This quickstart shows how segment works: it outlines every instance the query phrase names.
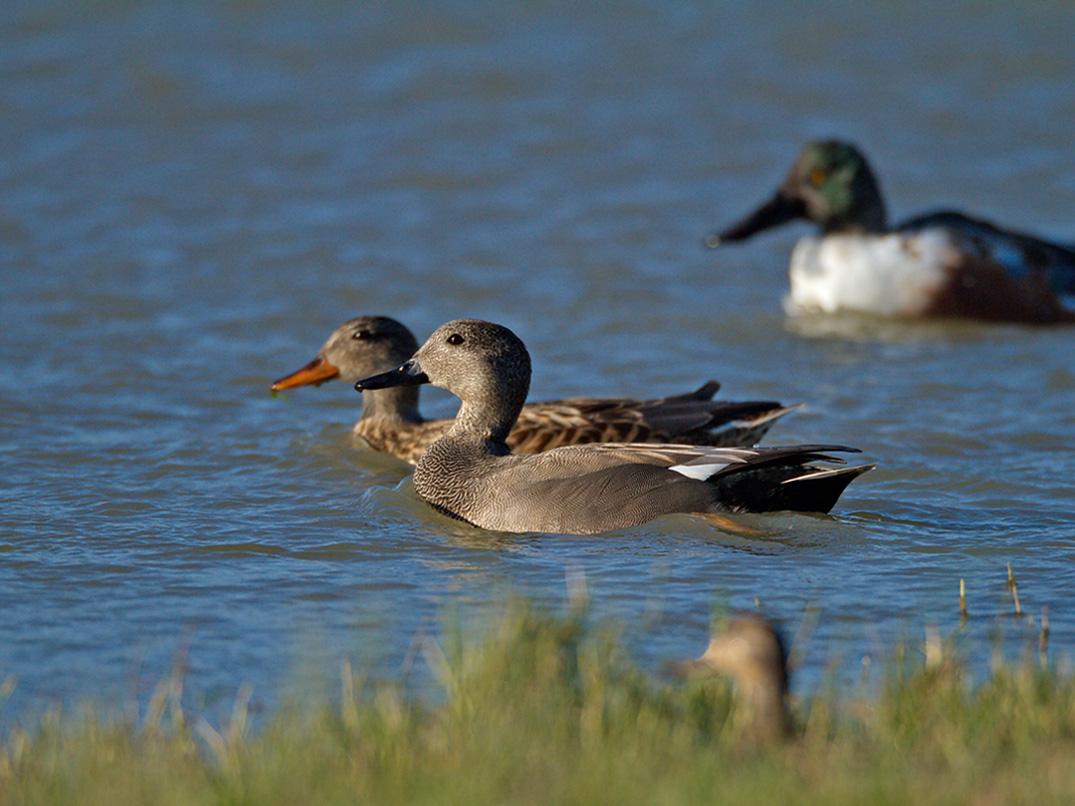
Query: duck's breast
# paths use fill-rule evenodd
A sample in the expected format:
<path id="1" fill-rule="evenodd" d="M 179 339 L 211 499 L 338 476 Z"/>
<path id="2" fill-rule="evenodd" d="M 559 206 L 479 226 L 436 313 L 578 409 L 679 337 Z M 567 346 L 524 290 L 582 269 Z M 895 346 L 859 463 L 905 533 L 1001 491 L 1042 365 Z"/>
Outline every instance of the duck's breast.
<path id="1" fill-rule="evenodd" d="M 833 234 L 820 237 L 806 237 L 799 241 L 792 254 L 790 269 L 790 292 L 785 303 L 788 312 L 819 311 L 826 313 L 857 311 L 893 317 L 925 316 L 944 287 L 947 274 L 946 268 L 955 258 L 955 245 L 941 229 L 914 233 L 865 234 Z"/>

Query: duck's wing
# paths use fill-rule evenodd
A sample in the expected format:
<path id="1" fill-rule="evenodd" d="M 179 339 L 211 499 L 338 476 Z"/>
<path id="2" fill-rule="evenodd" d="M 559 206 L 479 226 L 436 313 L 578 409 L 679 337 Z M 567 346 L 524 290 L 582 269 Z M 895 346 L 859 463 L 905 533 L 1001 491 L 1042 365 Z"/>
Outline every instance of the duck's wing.
<path id="1" fill-rule="evenodd" d="M 667 444 L 632 443 L 601 443 L 573 449 L 580 454 L 584 451 L 595 456 L 601 456 L 623 463 L 646 463 L 668 468 L 690 477 L 706 480 L 742 466 L 760 466 L 783 463 L 801 463 L 817 461 L 845 464 L 845 460 L 828 454 L 835 453 L 860 453 L 860 449 L 834 444 L 809 444 L 769 447 L 720 447 L 673 443 Z"/>
<path id="2" fill-rule="evenodd" d="M 1059 294 L 1075 294 L 1075 247 L 1045 240 L 1029 234 L 1001 228 L 990 222 L 954 211 L 942 210 L 914 217 L 896 227 L 899 232 L 912 232 L 932 228 L 938 228 L 957 233 L 972 244 L 981 255 L 1004 267 L 1013 276 L 1021 278 L 1035 272 L 1044 273 L 1054 291 Z"/>
<path id="3" fill-rule="evenodd" d="M 525 406 L 508 441 L 514 452 L 538 453 L 562 446 L 606 442 L 686 442 L 707 445 L 748 445 L 756 443 L 776 420 L 797 407 L 784 407 L 774 401 L 715 401 L 711 399 L 720 386 L 713 380 L 693 392 L 664 398 L 647 400 L 580 398 L 529 404 Z"/>
<path id="4" fill-rule="evenodd" d="M 601 466 L 643 464 L 663 468 L 683 477 L 707 483 L 716 489 L 719 507 L 727 510 L 760 512 L 783 509 L 828 512 L 848 483 L 875 465 L 845 467 L 845 460 L 830 454 L 847 452 L 858 453 L 858 449 L 833 444 L 810 444 L 789 446 L 754 448 L 713 447 L 671 444 L 625 444 L 605 443 L 565 448 L 546 454 L 549 469 L 555 472 L 556 465 L 597 468 Z"/>

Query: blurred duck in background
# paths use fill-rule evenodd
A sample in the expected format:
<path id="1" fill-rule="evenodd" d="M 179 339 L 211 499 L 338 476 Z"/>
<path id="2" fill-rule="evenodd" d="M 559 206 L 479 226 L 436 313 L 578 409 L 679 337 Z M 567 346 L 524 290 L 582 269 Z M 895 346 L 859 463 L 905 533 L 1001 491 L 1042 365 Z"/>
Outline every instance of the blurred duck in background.
<path id="1" fill-rule="evenodd" d="M 1061 305 L 1060 296 L 1075 294 L 1075 248 L 1004 229 L 957 212 L 941 211 L 918 216 L 890 228 L 878 183 L 863 153 L 845 141 L 831 140 L 807 144 L 773 197 L 744 219 L 705 238 L 705 244 L 712 248 L 743 241 L 761 232 L 801 218 L 820 226 L 821 235 L 804 237 L 795 245 L 790 262 L 790 292 L 785 303 L 789 313 L 819 311 L 828 314 L 851 311 L 897 318 L 958 317 L 990 321 L 1042 324 L 1075 322 L 1075 314 Z"/>

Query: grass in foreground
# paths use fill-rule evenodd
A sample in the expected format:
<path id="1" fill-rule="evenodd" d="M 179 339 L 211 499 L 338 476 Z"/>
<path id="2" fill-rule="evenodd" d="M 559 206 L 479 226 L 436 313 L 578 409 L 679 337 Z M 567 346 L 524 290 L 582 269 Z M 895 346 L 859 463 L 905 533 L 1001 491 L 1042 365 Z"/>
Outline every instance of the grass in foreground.
<path id="1" fill-rule="evenodd" d="M 732 685 L 713 676 L 676 683 L 655 682 L 624 658 L 614 637 L 590 634 L 572 618 L 553 618 L 518 607 L 479 644 L 449 639 L 446 654 L 431 644 L 425 652 L 446 692 L 445 704 L 432 707 L 408 700 L 395 686 L 366 684 L 347 673 L 341 703 L 279 714 L 257 733 L 247 731 L 241 697 L 230 726 L 219 733 L 202 723 L 190 726 L 169 690 L 162 690 L 141 727 L 90 717 L 53 716 L 32 733 L 9 731 L 0 749 L 0 804 L 307 804 L 432 804 L 771 803 L 1065 803 L 1075 801 L 1075 681 L 1034 664 L 1000 666 L 988 680 L 974 685 L 956 659 L 890 660 L 885 689 L 875 697 L 844 699 L 830 689 L 793 704 L 794 737 L 785 742 L 755 747 L 745 743 Z"/>

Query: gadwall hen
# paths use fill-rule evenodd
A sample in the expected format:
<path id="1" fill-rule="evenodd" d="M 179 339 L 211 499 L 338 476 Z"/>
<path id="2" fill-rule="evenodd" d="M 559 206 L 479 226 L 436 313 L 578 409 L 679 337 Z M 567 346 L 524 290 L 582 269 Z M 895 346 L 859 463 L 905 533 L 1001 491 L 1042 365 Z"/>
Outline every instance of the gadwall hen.
<path id="1" fill-rule="evenodd" d="M 745 219 L 705 239 L 710 248 L 745 240 L 758 233 L 796 219 L 810 220 L 822 229 L 821 237 L 803 237 L 792 251 L 788 311 L 818 310 L 826 314 L 846 310 L 893 317 L 962 317 L 982 320 L 1045 324 L 1075 321 L 1075 313 L 1063 307 L 1058 297 L 1075 293 L 1075 248 L 999 227 L 958 212 L 940 211 L 918 216 L 889 229 L 878 183 L 864 155 L 851 144 L 833 139 L 806 145 L 775 195 Z"/>
<path id="2" fill-rule="evenodd" d="M 841 446 L 809 445 L 755 449 L 700 446 L 611 443 L 568 446 L 533 455 L 513 454 L 506 440 L 525 402 L 531 374 L 530 356 L 520 339 L 506 327 L 479 320 L 456 320 L 438 328 L 412 358 L 396 369 L 358 381 L 355 388 L 362 391 L 428 383 L 444 388 L 461 399 L 461 408 L 449 432 L 426 450 L 416 467 L 413 480 L 416 493 L 439 511 L 482 528 L 501 531 L 587 534 L 640 525 L 665 514 L 795 510 L 828 512 L 849 482 L 872 466 L 831 468 L 813 462 L 840 462 L 826 455 L 830 451 L 855 451 Z"/>
<path id="3" fill-rule="evenodd" d="M 794 409 L 771 401 L 712 401 L 720 385 L 711 380 L 695 391 L 671 397 L 651 400 L 579 398 L 526 404 L 506 441 L 515 453 L 537 453 L 563 445 L 596 442 L 686 442 L 709 445 L 747 446 L 759 442 L 775 420 Z M 405 326 L 390 317 L 364 316 L 350 320 L 335 330 L 322 346 L 316 358 L 302 368 L 272 383 L 272 392 L 339 379 L 352 384 L 360 378 L 398 366 L 417 350 L 417 340 Z M 371 391 L 363 396 L 362 417 L 354 424 L 353 433 L 375 449 L 415 464 L 426 448 L 449 431 L 452 419 L 424 420 L 418 409 L 419 390 L 413 386 Z"/>
<path id="4" fill-rule="evenodd" d="M 754 743 L 766 743 L 780 740 L 791 734 L 791 721 L 787 706 L 788 684 L 787 661 L 784 643 L 778 630 L 764 617 L 755 613 L 746 613 L 733 616 L 715 629 L 707 649 L 699 659 L 676 665 L 679 672 L 711 670 L 730 678 L 734 682 L 739 726 L 744 740 Z"/>

